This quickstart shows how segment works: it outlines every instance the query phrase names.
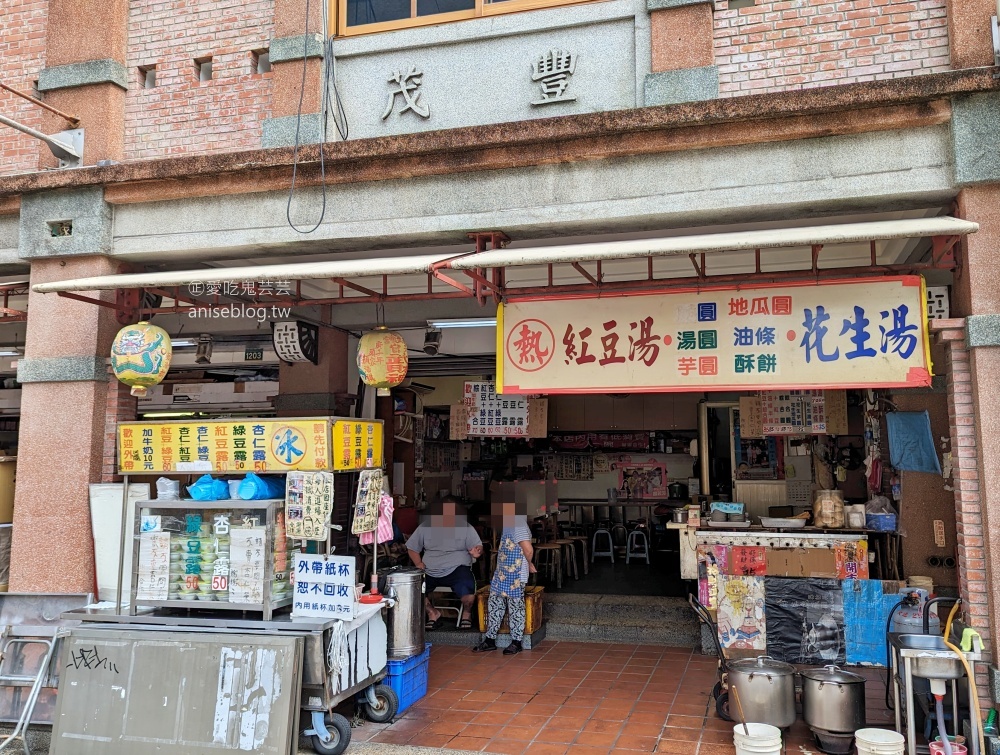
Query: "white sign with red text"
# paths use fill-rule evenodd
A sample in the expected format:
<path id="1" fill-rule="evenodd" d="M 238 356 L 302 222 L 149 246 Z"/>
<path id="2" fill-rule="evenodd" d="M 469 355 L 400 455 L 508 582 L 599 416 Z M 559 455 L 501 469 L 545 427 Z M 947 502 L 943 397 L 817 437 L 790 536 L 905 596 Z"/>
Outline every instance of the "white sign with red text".
<path id="1" fill-rule="evenodd" d="M 517 394 L 721 390 L 827 389 L 928 386 L 931 380 L 923 279 L 919 275 L 846 281 L 690 290 L 660 293 L 519 300 L 501 305 L 498 311 L 498 386 L 506 400 Z"/>

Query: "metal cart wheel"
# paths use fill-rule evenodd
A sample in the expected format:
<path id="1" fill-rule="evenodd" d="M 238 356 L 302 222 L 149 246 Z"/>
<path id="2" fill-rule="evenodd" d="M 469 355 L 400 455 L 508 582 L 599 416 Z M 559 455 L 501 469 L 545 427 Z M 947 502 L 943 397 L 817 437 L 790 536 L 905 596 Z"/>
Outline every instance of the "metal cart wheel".
<path id="1" fill-rule="evenodd" d="M 347 748 L 351 739 L 351 726 L 347 718 L 337 713 L 324 715 L 324 721 L 332 739 L 327 743 L 323 743 L 319 736 L 315 734 L 311 736 L 312 748 L 320 755 L 341 755 Z"/>
<path id="2" fill-rule="evenodd" d="M 716 700 L 716 712 L 722 720 L 729 722 L 733 722 L 729 709 L 729 693 L 727 691 L 721 693 Z"/>
<path id="3" fill-rule="evenodd" d="M 398 710 L 399 703 L 397 694 L 389 685 L 377 684 L 366 689 L 362 708 L 366 718 L 375 723 L 386 723 L 391 721 L 395 716 Z"/>

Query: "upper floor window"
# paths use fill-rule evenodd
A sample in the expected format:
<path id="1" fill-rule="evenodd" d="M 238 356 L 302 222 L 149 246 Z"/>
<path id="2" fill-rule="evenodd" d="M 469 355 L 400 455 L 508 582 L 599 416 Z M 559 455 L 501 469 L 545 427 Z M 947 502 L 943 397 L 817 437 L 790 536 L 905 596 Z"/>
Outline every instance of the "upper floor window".
<path id="1" fill-rule="evenodd" d="M 479 17 L 577 3 L 585 0 L 331 0 L 331 4 L 336 3 L 339 34 L 344 35 L 362 34 Z"/>

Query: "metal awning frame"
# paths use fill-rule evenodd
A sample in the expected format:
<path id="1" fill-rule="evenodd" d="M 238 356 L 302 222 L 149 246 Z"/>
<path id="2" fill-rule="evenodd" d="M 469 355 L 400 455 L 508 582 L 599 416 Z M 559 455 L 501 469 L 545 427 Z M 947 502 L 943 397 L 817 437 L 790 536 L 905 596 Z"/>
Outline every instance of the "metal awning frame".
<path id="1" fill-rule="evenodd" d="M 2 302 L 2 306 L 0 306 L 0 324 L 15 322 L 23 322 L 27 320 L 27 312 L 22 310 L 14 309 L 10 307 L 10 298 L 17 296 L 17 297 L 26 296 L 29 292 L 29 281 L 21 281 L 16 283 L 0 284 L 0 302 Z"/>
<path id="2" fill-rule="evenodd" d="M 407 258 L 331 263 L 304 263 L 258 268 L 262 272 L 281 268 L 293 283 L 285 295 L 266 295 L 253 289 L 247 295 L 194 294 L 183 285 L 156 285 L 156 278 L 180 278 L 243 281 L 255 268 L 213 268 L 183 273 L 143 273 L 38 285 L 32 289 L 114 309 L 123 323 L 154 314 L 183 314 L 195 309 L 216 309 L 239 303 L 249 306 L 291 307 L 474 298 L 479 304 L 542 297 L 560 297 L 600 293 L 610 295 L 745 284 L 751 274 L 757 282 L 796 282 L 921 273 L 930 270 L 959 270 L 961 263 L 957 250 L 961 236 L 979 229 L 976 224 L 950 217 L 852 224 L 780 231 L 720 234 L 652 240 L 579 245 L 529 250 L 507 250 L 508 236 L 498 231 L 468 233 L 475 250 L 459 255 L 424 256 L 407 263 Z M 877 261 L 877 241 L 889 238 L 923 238 L 931 238 L 930 260 L 921 263 L 881 264 Z M 831 244 L 859 242 L 863 237 L 869 243 L 870 257 L 867 265 L 848 267 L 822 267 L 820 262 L 825 243 L 801 244 L 811 231 Z M 753 273 L 710 274 L 709 258 L 725 251 L 724 244 L 742 238 L 735 251 L 753 251 L 755 263 Z M 764 271 L 762 261 L 763 255 L 805 245 L 811 247 L 811 266 L 806 269 Z M 646 262 L 645 276 L 631 280 L 605 280 L 604 262 L 642 259 Z M 688 256 L 695 276 L 659 278 L 653 273 L 655 258 Z M 506 267 L 545 267 L 546 285 L 512 286 L 507 283 Z M 396 294 L 389 293 L 391 276 L 425 274 L 425 291 Z M 307 298 L 302 295 L 302 280 L 329 279 L 339 287 L 336 297 Z M 116 294 L 115 301 L 103 301 L 78 292 L 85 286 L 99 283 Z M 581 277 L 580 283 L 555 283 L 555 270 L 561 265 L 572 267 Z M 141 307 L 145 291 L 173 301 L 171 306 Z M 5 299 L 1 319 L 25 315 L 6 308 L 8 294 L 0 289 Z M 378 289 L 351 279 L 360 277 L 381 280 Z M 748 246 L 760 235 L 763 242 L 773 239 L 773 245 Z M 321 275 L 334 266 L 345 271 L 343 275 Z M 302 278 L 294 278 L 294 268 L 310 269 Z M 114 281 L 133 285 L 112 289 Z M 685 247 L 701 246 L 704 251 L 686 251 Z M 884 230 L 891 226 L 897 230 L 890 234 Z"/>

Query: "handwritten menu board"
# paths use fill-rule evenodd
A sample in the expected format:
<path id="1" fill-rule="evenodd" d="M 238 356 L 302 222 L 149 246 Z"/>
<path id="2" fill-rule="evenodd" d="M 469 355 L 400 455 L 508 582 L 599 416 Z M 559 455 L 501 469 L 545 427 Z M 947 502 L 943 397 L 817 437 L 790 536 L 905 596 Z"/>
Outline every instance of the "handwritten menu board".
<path id="1" fill-rule="evenodd" d="M 761 399 L 759 395 L 739 397 L 740 438 L 763 438 L 763 421 Z"/>
<path id="2" fill-rule="evenodd" d="M 763 431 L 764 435 L 826 433 L 825 411 L 823 406 L 822 391 L 799 391 L 792 390 L 783 392 L 764 392 L 761 398 Z"/>
<path id="3" fill-rule="evenodd" d="M 231 553 L 229 592 L 229 602 L 239 604 L 263 604 L 265 566 L 265 545 L 266 539 L 264 527 L 233 528 L 230 533 Z"/>
<path id="4" fill-rule="evenodd" d="M 378 521 L 379 505 L 384 485 L 384 474 L 380 468 L 372 470 L 365 470 L 359 475 L 359 479 L 353 520 L 351 532 L 356 535 L 375 531 Z"/>
<path id="5" fill-rule="evenodd" d="M 286 493 L 285 508 L 287 528 L 287 536 L 292 538 L 319 541 L 326 541 L 334 500 L 334 476 L 329 473 L 317 472 L 313 473 L 299 472 L 290 472 L 286 478 Z"/>
<path id="6" fill-rule="evenodd" d="M 847 404 L 845 391 L 831 390 L 792 390 L 773 392 L 762 392 L 759 397 L 762 434 L 766 436 L 775 435 L 827 434 L 838 435 L 847 433 Z M 741 398 L 741 418 L 743 409 L 743 402 Z M 744 433 L 744 437 L 752 437 Z"/>
<path id="7" fill-rule="evenodd" d="M 548 399 L 542 398 L 532 398 L 527 401 L 528 405 L 526 438 L 543 438 L 548 437 Z M 468 431 L 469 418 L 473 407 L 463 403 L 450 405 L 450 421 L 448 427 L 450 440 L 466 440 L 470 435 Z M 641 447 L 645 448 L 648 444 L 648 435 L 644 435 L 646 444 Z M 470 434 L 477 437 L 482 437 L 477 434 Z"/>
<path id="8" fill-rule="evenodd" d="M 463 402 L 468 409 L 466 423 L 466 435 L 528 437 L 528 397 L 514 395 L 506 396 L 497 394 L 494 381 L 469 381 L 465 383 Z"/>
<path id="9" fill-rule="evenodd" d="M 144 532 L 139 535 L 140 541 L 136 600 L 167 600 L 170 576 L 170 532 Z"/>
<path id="10" fill-rule="evenodd" d="M 293 560 L 295 583 L 293 603 L 293 617 L 309 617 L 353 619 L 355 614 L 355 558 L 348 557 L 296 554 Z"/>

